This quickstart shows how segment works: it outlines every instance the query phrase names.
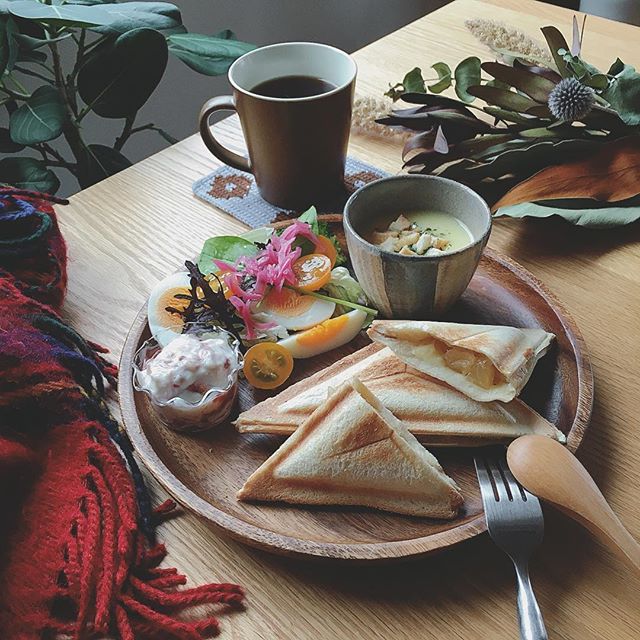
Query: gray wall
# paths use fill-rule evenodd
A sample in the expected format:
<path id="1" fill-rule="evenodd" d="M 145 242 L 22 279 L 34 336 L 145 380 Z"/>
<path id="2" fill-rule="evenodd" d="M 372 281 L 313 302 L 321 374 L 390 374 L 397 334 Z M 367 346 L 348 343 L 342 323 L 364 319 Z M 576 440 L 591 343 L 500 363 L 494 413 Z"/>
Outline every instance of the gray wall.
<path id="1" fill-rule="evenodd" d="M 447 0 L 173 0 L 182 10 L 183 20 L 189 31 L 210 34 L 225 28 L 233 29 L 240 39 L 260 45 L 289 40 L 305 40 L 325 42 L 351 52 L 387 34 L 445 4 Z M 196 131 L 196 118 L 200 106 L 210 97 L 228 92 L 226 77 L 209 78 L 198 74 L 170 55 L 168 68 L 159 87 L 138 115 L 137 124 L 152 122 L 180 140 Z M 111 145 L 122 126 L 122 121 L 109 121 L 90 115 L 84 121 L 84 135 L 87 142 Z M 135 162 L 165 147 L 167 143 L 156 133 L 147 131 L 134 135 L 122 150 L 128 158 Z M 58 171 L 63 182 L 61 193 L 70 194 L 77 190 L 77 182 L 64 171 Z M 7 118 L 3 111 L 0 120 Z M 57 143 L 64 151 L 64 143 Z"/>

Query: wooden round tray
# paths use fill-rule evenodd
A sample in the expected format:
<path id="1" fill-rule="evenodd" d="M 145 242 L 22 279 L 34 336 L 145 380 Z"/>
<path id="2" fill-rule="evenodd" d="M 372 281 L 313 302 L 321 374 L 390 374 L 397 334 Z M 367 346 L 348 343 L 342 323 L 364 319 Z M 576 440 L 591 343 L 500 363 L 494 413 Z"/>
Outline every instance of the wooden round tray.
<path id="1" fill-rule="evenodd" d="M 134 390 L 132 382 L 132 360 L 137 349 L 149 336 L 145 307 L 139 313 L 127 337 L 120 362 L 119 393 L 124 422 L 134 448 L 154 476 L 177 501 L 235 539 L 268 551 L 287 555 L 365 561 L 399 559 L 419 556 L 454 545 L 487 530 L 473 463 L 472 449 L 435 449 L 435 453 L 447 473 L 455 479 L 466 499 L 458 517 L 451 521 L 438 521 L 379 512 L 362 508 L 311 507 L 237 502 L 235 495 L 244 482 L 283 441 L 280 437 L 257 434 L 238 434 L 230 422 L 198 436 L 173 433 L 156 420 L 144 395 Z M 590 420 L 594 382 L 584 342 L 575 324 L 552 294 L 522 266 L 487 249 L 467 291 L 446 319 L 461 322 L 540 327 L 557 335 L 554 348 L 540 361 L 521 397 L 567 435 L 569 450 L 577 450 Z M 363 335 L 344 347 L 310 360 L 296 361 L 292 384 L 370 342 Z M 268 395 L 241 381 L 238 410 L 245 410 Z"/>

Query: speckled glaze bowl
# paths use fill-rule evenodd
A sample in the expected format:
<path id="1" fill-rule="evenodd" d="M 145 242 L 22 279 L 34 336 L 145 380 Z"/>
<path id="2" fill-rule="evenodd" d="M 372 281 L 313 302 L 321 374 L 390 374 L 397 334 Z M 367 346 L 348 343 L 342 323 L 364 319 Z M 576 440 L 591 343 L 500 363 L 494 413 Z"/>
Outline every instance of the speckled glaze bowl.
<path id="1" fill-rule="evenodd" d="M 350 259 L 356 276 L 365 292 L 382 317 L 409 319 L 432 319 L 440 316 L 455 303 L 465 290 L 476 269 L 491 231 L 491 214 L 487 203 L 472 189 L 455 181 L 435 176 L 415 175 L 403 175 L 383 179 L 370 183 L 353 194 L 345 205 L 343 222 Z M 471 244 L 461 249 L 438 256 L 406 256 L 382 250 L 365 239 L 366 235 L 391 213 L 397 215 L 404 211 L 435 210 L 453 214 L 468 227 L 474 239 Z"/>

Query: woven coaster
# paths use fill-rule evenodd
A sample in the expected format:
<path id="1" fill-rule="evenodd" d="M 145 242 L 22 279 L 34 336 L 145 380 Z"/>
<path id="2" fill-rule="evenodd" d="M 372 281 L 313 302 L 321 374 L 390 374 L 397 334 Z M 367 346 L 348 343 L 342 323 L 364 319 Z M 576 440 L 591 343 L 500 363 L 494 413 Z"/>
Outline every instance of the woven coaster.
<path id="1" fill-rule="evenodd" d="M 224 166 L 214 172 L 196 181 L 193 185 L 193 193 L 198 197 L 224 211 L 253 228 L 263 226 L 279 219 L 286 218 L 298 212 L 284 210 L 265 201 L 260 195 L 253 177 L 246 173 Z M 345 169 L 345 179 L 348 195 L 366 184 L 390 174 L 354 158 L 348 156 Z M 341 211 L 344 203 L 343 199 L 330 207 L 326 206 L 319 213 Z"/>

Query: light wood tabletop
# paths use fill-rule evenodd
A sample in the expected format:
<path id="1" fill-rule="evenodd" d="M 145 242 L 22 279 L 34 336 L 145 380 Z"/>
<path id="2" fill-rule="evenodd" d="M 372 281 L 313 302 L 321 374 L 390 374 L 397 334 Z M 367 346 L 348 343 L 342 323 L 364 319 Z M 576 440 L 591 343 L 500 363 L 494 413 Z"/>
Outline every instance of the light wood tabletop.
<path id="1" fill-rule="evenodd" d="M 268 555 L 228 540 L 188 513 L 162 526 L 160 533 L 170 552 L 169 561 L 189 575 L 192 585 L 208 581 L 235 581 L 247 588 L 248 611 L 223 617 L 223 638 L 450 639 L 511 639 L 517 637 L 514 579 L 511 563 L 486 535 L 434 557 L 401 565 L 364 567 L 304 563 Z M 71 205 L 57 208 L 70 253 L 69 291 L 64 313 L 81 333 L 111 349 L 113 358 L 118 358 L 129 326 L 154 283 L 198 252 L 206 237 L 242 230 L 241 223 L 192 196 L 191 183 L 219 166 L 196 135 L 71 198 Z M 557 220 L 528 221 L 501 219 L 495 223 L 489 246 L 514 258 L 540 278 L 562 300 L 581 328 L 591 353 L 596 383 L 596 398 L 592 424 L 579 454 L 628 529 L 640 539 L 640 426 L 638 422 L 640 365 L 640 224 L 607 232 L 576 228 Z M 531 565 L 533 580 L 552 640 L 636 640 L 640 626 L 640 581 L 576 525 L 547 509 L 545 542 Z M 415 65 L 426 68 L 441 59 L 453 66 L 469 54 L 491 59 L 491 54 L 466 31 L 464 20 L 475 17 L 499 19 L 541 39 L 539 27 L 554 23 L 569 37 L 572 12 L 528 0 L 458 0 L 357 52 L 359 95 L 378 95 Z M 590 16 L 587 22 L 583 57 L 605 69 L 616 57 L 640 67 L 640 29 Z M 393 173 L 400 171 L 400 144 L 354 135 L 349 153 Z M 235 117 L 216 125 L 229 143 L 238 144 L 241 138 Z M 150 478 L 157 499 L 166 497 Z"/>

